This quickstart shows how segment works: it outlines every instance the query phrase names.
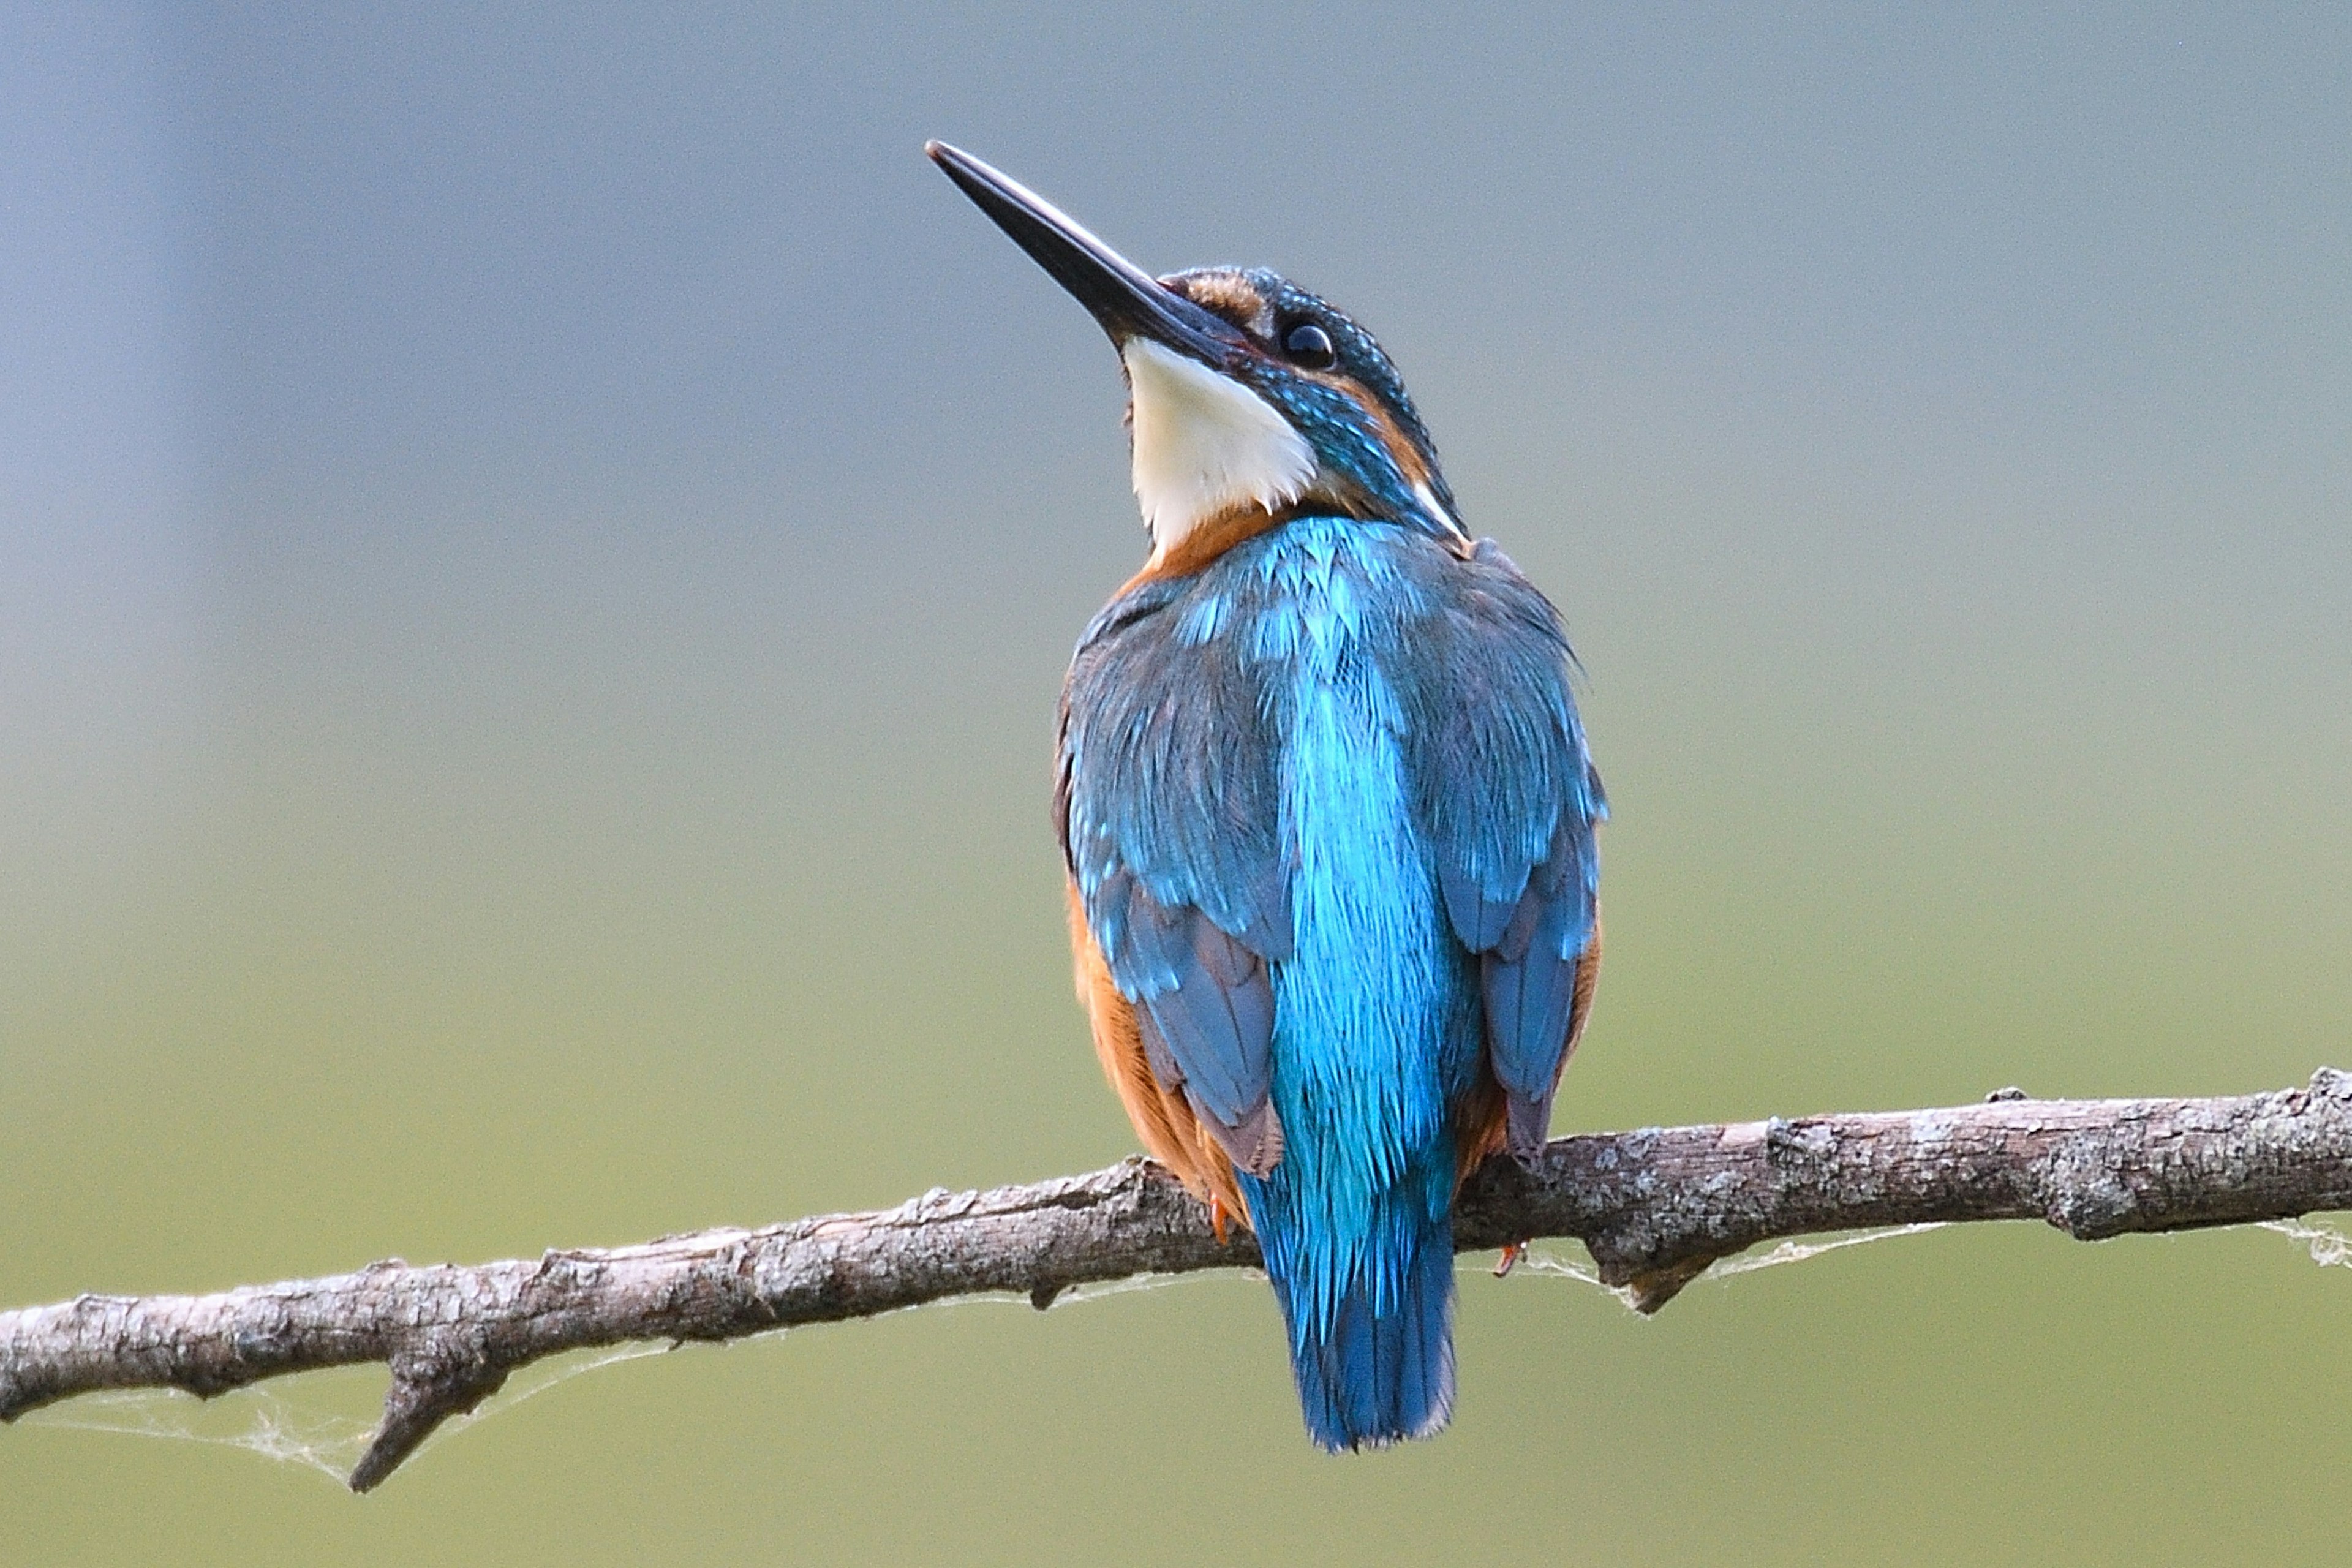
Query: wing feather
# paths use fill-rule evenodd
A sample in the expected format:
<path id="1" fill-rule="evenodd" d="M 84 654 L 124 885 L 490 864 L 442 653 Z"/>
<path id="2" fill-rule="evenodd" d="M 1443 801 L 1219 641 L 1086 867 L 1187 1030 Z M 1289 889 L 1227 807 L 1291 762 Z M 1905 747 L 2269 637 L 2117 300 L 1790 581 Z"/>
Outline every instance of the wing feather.
<path id="1" fill-rule="evenodd" d="M 1171 1094 L 1181 1089 L 1206 1128 L 1239 1167 L 1262 1174 L 1280 1158 L 1281 1131 L 1271 1106 L 1274 964 L 1294 951 L 1288 871 L 1281 853 L 1278 752 L 1265 698 L 1233 637 L 1215 635 L 1239 619 L 1197 578 L 1143 582 L 1106 609 L 1082 640 L 1065 690 L 1056 785 L 1057 826 L 1087 924 L 1118 992 L 1135 1005 L 1151 1072 Z M 1571 658 L 1556 611 L 1489 541 L 1465 558 L 1433 548 L 1393 557 L 1413 614 L 1410 644 L 1388 674 L 1446 924 L 1479 965 L 1487 1069 L 1504 1095 L 1508 1145 L 1525 1155 L 1541 1144 L 1557 1081 L 1589 1001 L 1598 948 L 1596 826 L 1607 812 L 1570 689 Z"/>
<path id="2" fill-rule="evenodd" d="M 1439 887 L 1454 935 L 1479 959 L 1488 1067 L 1506 1097 L 1509 1146 L 1524 1156 L 1541 1147 L 1554 1091 L 1588 1002 L 1597 941 L 1597 824 L 1606 817 L 1605 796 L 1591 763 L 1570 689 L 1571 656 L 1555 610 L 1489 540 L 1459 566 L 1463 579 L 1420 650 L 1431 689 L 1419 705 L 1429 731 L 1420 769 Z"/>
<path id="3" fill-rule="evenodd" d="M 1230 647 L 1216 638 L 1188 638 L 1174 615 L 1175 590 L 1150 584 L 1115 602 L 1082 640 L 1065 694 L 1056 796 L 1060 834 L 1087 921 L 1119 991 L 1137 1006 L 1148 1060 L 1164 1089 L 1183 1092 L 1208 1131 L 1240 1169 L 1263 1176 L 1279 1161 L 1283 1134 L 1271 1103 L 1274 999 L 1268 965 L 1292 952 L 1287 882 L 1276 845 L 1278 808 L 1273 750 L 1257 720 L 1258 697 Z"/>

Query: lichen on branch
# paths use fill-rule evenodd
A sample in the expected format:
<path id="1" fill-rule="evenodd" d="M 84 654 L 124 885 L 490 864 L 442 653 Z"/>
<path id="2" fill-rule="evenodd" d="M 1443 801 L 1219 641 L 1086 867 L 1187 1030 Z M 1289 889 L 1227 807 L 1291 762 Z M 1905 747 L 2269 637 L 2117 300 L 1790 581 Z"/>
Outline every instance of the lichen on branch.
<path id="1" fill-rule="evenodd" d="M 1041 1308 L 1074 1285 L 1258 1263 L 1245 1231 L 1219 1238 L 1205 1209 L 1157 1165 L 1133 1158 L 1088 1174 L 980 1192 L 933 1191 L 889 1211 L 817 1216 L 755 1229 L 707 1230 L 618 1248 L 552 1250 L 533 1260 L 417 1266 L 389 1258 L 351 1274 L 192 1296 L 95 1297 L 0 1313 L 0 1422 L 72 1396 L 111 1388 L 177 1388 L 206 1397 L 286 1373 L 373 1362 L 391 1369 L 384 1416 L 349 1482 L 362 1492 L 381 1482 L 446 1418 L 472 1410 L 518 1368 L 552 1354 L 635 1341 L 720 1341 L 793 1325 L 860 1318 L 963 1295 L 1019 1292 Z M 1456 1248 L 1481 1251 L 1538 1237 L 1576 1237 L 1640 1310 L 1655 1311 L 1712 1263 L 1767 1239 L 1880 1226 L 2038 1218 L 2080 1239 L 2273 1220 L 2352 1206 L 2352 1076 L 2323 1068 L 2305 1088 L 2213 1099 L 2042 1101 L 2005 1090 L 1969 1106 L 1577 1135 L 1554 1141 L 1527 1166 L 1500 1156 L 1474 1175 L 1456 1207 Z"/>

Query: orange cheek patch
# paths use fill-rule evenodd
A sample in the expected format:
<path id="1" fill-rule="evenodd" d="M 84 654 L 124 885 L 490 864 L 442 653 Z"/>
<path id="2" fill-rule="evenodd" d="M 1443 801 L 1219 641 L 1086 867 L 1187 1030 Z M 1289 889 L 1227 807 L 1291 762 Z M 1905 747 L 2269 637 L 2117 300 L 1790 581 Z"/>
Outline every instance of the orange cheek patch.
<path id="1" fill-rule="evenodd" d="M 1244 327 L 1261 321 L 1268 308 L 1261 293 L 1241 275 L 1234 272 L 1207 272 L 1185 279 L 1182 292 L 1195 303 Z"/>

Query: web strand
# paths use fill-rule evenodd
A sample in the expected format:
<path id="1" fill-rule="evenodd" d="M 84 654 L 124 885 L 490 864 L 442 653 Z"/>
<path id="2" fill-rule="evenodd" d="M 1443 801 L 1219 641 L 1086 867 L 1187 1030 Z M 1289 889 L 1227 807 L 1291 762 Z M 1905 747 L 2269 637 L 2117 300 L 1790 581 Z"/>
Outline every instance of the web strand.
<path id="1" fill-rule="evenodd" d="M 309 1406 L 269 1387 L 256 1386 L 205 1402 L 175 1390 L 139 1390 L 92 1394 L 27 1415 L 22 1426 L 192 1443 L 240 1450 L 274 1462 L 303 1466 L 341 1485 L 370 1442 L 373 1423 L 351 1415 Z M 674 1346 L 657 1342 L 627 1345 L 543 1362 L 519 1373 L 505 1391 L 472 1414 L 450 1420 L 426 1447 L 586 1373 L 624 1362 L 668 1353 Z M 1923 1223 L 1843 1234 L 1811 1242 L 1784 1241 L 1769 1250 L 1717 1263 L 1703 1278 L 1727 1287 L 1739 1277 L 1811 1260 L 1840 1251 L 1947 1228 L 1943 1223 Z M 1533 1247 L 1519 1258 L 1511 1277 L 1570 1280 L 1609 1295 L 1632 1309 L 1633 1292 L 1606 1284 L 1590 1263 Z M 2319 1268 L 2352 1268 L 2352 1238 L 2331 1227 L 2295 1220 L 2259 1222 L 2256 1227 L 2300 1244 Z M 1244 1273 L 1150 1275 L 1068 1289 L 1052 1303 L 1052 1310 L 1207 1279 L 1261 1277 Z M 1030 1307 L 1025 1297 L 999 1295 L 964 1298 L 908 1310 L 936 1310 L 941 1306 L 987 1302 Z M 1465 1276 L 1490 1272 L 1487 1265 L 1465 1260 L 1457 1270 Z"/>

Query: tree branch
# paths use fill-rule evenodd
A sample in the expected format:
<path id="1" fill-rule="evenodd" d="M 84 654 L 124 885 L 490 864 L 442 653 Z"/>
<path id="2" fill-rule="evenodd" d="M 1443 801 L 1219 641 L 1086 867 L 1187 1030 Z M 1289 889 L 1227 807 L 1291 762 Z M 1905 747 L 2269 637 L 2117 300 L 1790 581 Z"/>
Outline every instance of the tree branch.
<path id="1" fill-rule="evenodd" d="M 392 1258 L 352 1274 L 194 1296 L 104 1297 L 0 1313 L 0 1422 L 79 1393 L 166 1386 L 209 1397 L 275 1375 L 361 1363 L 386 1363 L 392 1374 L 383 1419 L 349 1483 L 362 1492 L 381 1482 L 448 1416 L 471 1410 L 520 1366 L 560 1352 L 637 1340 L 719 1341 L 786 1326 L 865 1317 L 960 1295 L 1018 1291 L 1042 1310 L 1075 1284 L 1258 1263 L 1246 1232 L 1219 1242 L 1203 1210 L 1160 1167 L 1136 1158 L 1094 1173 L 979 1193 L 934 1191 L 889 1211 L 809 1218 L 761 1228 L 709 1230 L 620 1248 L 550 1251 L 537 1260 L 416 1267 Z M 1466 1185 L 1456 1213 L 1456 1247 L 1476 1251 L 1535 1237 L 1575 1237 L 1642 1311 L 1654 1311 L 1713 1262 L 1769 1238 L 1889 1224 L 2039 1218 L 2079 1239 L 2251 1222 L 2352 1206 L 2352 1075 L 2323 1068 L 2305 1088 L 2207 1100 L 2036 1101 L 2007 1089 L 1975 1106 L 1582 1135 L 1555 1141 L 1531 1167 L 1494 1160 Z"/>

